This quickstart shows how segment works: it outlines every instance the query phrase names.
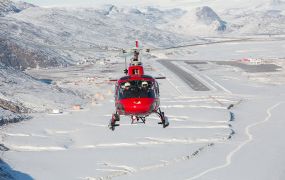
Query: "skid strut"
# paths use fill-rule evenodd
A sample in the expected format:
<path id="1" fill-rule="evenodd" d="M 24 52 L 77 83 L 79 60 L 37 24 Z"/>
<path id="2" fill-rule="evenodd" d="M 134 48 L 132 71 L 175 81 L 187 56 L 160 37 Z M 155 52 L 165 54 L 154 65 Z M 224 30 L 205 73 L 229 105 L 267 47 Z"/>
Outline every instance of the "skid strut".
<path id="1" fill-rule="evenodd" d="M 116 126 L 118 126 L 120 125 L 115 123 L 118 121 L 120 121 L 120 117 L 118 113 L 116 113 L 118 112 L 114 113 L 113 112 L 112 117 L 108 126 L 112 131 L 114 131 Z"/>
<path id="2" fill-rule="evenodd" d="M 158 110 L 156 112 L 159 116 L 161 120 L 162 121 L 157 124 L 162 124 L 164 129 L 165 128 L 170 125 L 169 124 L 168 118 L 164 115 L 164 111 L 163 113 L 159 107 Z"/>

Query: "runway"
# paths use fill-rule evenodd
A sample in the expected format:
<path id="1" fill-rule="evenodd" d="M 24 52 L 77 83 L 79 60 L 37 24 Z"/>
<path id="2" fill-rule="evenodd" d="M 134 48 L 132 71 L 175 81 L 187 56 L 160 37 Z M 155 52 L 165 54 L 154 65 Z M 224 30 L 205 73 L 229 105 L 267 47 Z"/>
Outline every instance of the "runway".
<path id="1" fill-rule="evenodd" d="M 205 85 L 197 79 L 194 76 L 180 68 L 175 65 L 176 64 L 171 63 L 171 61 L 167 60 L 158 60 L 159 64 L 160 63 L 174 73 L 182 80 L 191 88 L 195 91 L 209 91 L 210 89 Z"/>

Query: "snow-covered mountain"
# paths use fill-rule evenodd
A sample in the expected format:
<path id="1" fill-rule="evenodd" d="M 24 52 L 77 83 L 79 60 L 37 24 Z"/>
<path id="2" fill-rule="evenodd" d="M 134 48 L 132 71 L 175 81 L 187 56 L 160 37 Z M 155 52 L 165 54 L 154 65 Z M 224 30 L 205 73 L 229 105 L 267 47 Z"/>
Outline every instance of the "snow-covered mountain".
<path id="1" fill-rule="evenodd" d="M 244 7 L 244 4 L 236 7 L 232 6 L 229 8 L 225 8 L 221 5 L 214 8 L 210 6 L 202 6 L 193 8 L 187 10 L 187 13 L 176 20 L 162 25 L 161 29 L 167 29 L 173 32 L 178 33 L 189 35 L 207 36 L 212 35 L 216 36 L 218 35 L 237 36 L 249 35 L 272 34 L 285 34 L 285 3 L 282 1 L 273 0 L 262 3 L 255 1 L 255 3 L 251 2 L 249 6 Z M 226 2 L 224 6 L 228 6 Z"/>
<path id="2" fill-rule="evenodd" d="M 147 47 L 169 47 L 184 44 L 194 43 L 201 40 L 198 36 L 238 35 L 275 34 L 281 34 L 285 33 L 284 27 L 285 21 L 284 8 L 282 9 L 284 2 L 274 0 L 262 4 L 256 3 L 253 7 L 243 8 L 229 8 L 225 9 L 217 7 L 213 8 L 210 6 L 195 6 L 193 9 L 185 8 L 160 9 L 149 6 L 143 7 L 134 7 L 124 8 L 112 5 L 106 5 L 100 8 L 50 8 L 34 7 L 30 5 L 23 6 L 29 8 L 16 8 L 19 9 L 26 9 L 18 13 L 9 14 L 4 17 L 0 18 L 0 27 L 1 31 L 0 38 L 5 43 L 1 44 L 0 53 L 5 54 L 0 57 L 2 63 L 21 69 L 40 67 L 65 66 L 85 62 L 87 58 L 95 60 L 102 57 L 106 57 L 109 55 L 99 53 L 98 50 L 127 48 L 132 47 L 135 39 L 141 40 L 142 44 Z M 17 3 L 12 3 L 14 8 Z"/>
<path id="3" fill-rule="evenodd" d="M 9 13 L 19 12 L 22 11 L 18 8 L 17 8 L 15 3 L 9 0 L 1 0 L 0 3 L 0 16 L 4 16 Z"/>
<path id="4" fill-rule="evenodd" d="M 25 2 L 21 1 L 14 2 L 9 0 L 8 0 L 1 0 L 0 3 L 0 17 L 3 16 L 4 16 L 10 13 L 19 13 L 21 11 L 31 7 L 35 7 L 35 5 Z"/>
<path id="5" fill-rule="evenodd" d="M 266 3 L 257 5 L 253 8 L 239 8 L 229 9 L 223 12 L 222 16 L 226 17 L 226 21 L 229 22 L 230 29 L 236 34 L 244 35 L 273 34 L 273 35 L 280 34 L 285 34 L 285 2 L 273 0 Z"/>
<path id="6" fill-rule="evenodd" d="M 35 7 L 29 8 L 17 14 L 12 14 L 0 19 L 0 28 L 2 32 L 0 39 L 5 42 L 1 45 L 0 52 L 5 55 L 1 57 L 1 61 L 6 64 L 22 69 L 29 67 L 38 67 L 63 66 L 76 63 L 84 60 L 86 56 L 93 56 L 95 60 L 99 53 L 92 52 L 97 50 L 109 48 L 115 48 L 119 49 L 133 47 L 134 40 L 140 39 L 145 46 L 152 47 L 167 47 L 191 41 L 193 37 L 187 37 L 172 33 L 166 30 L 161 31 L 156 25 L 165 23 L 182 15 L 184 11 L 179 9 L 175 9 L 163 11 L 155 8 L 135 9 L 136 8 L 126 9 L 121 9 L 115 6 L 109 5 L 99 9 L 95 9 L 81 8 L 77 9 L 55 8 L 45 8 Z M 89 49 L 95 47 L 88 52 L 79 52 L 78 49 Z M 76 52 L 72 51 L 77 48 Z"/>
<path id="7" fill-rule="evenodd" d="M 221 19 L 211 8 L 207 6 L 202 6 L 204 7 L 197 8 L 196 11 L 196 15 L 198 20 L 206 25 L 210 26 L 214 26 L 214 30 L 217 31 L 222 31 L 226 30 L 226 22 L 222 20 Z"/>
<path id="8" fill-rule="evenodd" d="M 36 5 L 22 1 L 16 1 L 15 4 L 17 8 L 21 10 L 21 11 L 32 7 L 36 7 Z"/>
<path id="9" fill-rule="evenodd" d="M 198 36 L 201 35 L 217 35 L 221 33 L 226 33 L 227 27 L 227 23 L 221 19 L 221 17 L 211 8 L 207 6 L 201 6 L 203 7 L 198 7 L 191 10 L 189 10 L 175 21 L 171 21 L 167 23 L 163 24 L 162 23 L 161 29 L 168 29 L 175 33 L 180 33 L 186 35 Z"/>
<path id="10" fill-rule="evenodd" d="M 63 109 L 71 107 L 74 104 L 84 104 L 84 100 L 75 93 L 69 90 L 61 88 L 54 84 L 48 84 L 39 79 L 37 79 L 28 75 L 23 72 L 19 71 L 7 66 L 0 63 L 0 125 L 11 121 L 13 122 L 24 119 L 27 117 L 26 113 L 35 112 L 43 112 L 48 111 L 52 109 Z"/>

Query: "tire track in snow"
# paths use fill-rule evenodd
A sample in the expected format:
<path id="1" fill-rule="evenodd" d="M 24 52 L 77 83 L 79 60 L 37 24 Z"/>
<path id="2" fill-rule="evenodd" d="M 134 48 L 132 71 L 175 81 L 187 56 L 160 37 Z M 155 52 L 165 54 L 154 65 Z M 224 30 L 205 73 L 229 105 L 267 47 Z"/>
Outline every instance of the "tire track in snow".
<path id="1" fill-rule="evenodd" d="M 199 105 L 163 105 L 159 107 L 166 109 L 169 108 L 201 108 L 216 109 L 226 109 L 225 107 L 215 106 Z"/>
<path id="2" fill-rule="evenodd" d="M 163 138 L 145 137 L 146 141 L 141 141 L 133 143 L 121 143 L 91 144 L 87 145 L 70 147 L 62 146 L 39 146 L 19 145 L 7 145 L 10 150 L 13 151 L 32 152 L 53 151 L 59 151 L 77 149 L 95 149 L 110 148 L 131 147 L 138 147 L 158 145 L 179 144 L 192 144 L 213 143 L 222 143 L 227 139 L 226 136 L 221 137 L 208 139 L 198 138 L 199 139 L 183 138 L 180 139 L 176 138 Z"/>
<path id="3" fill-rule="evenodd" d="M 223 120 L 215 121 L 205 120 L 201 120 L 189 119 L 192 117 L 188 116 L 179 116 L 171 115 L 167 115 L 168 118 L 171 118 L 171 121 L 183 122 L 187 121 L 188 122 L 196 122 L 200 123 L 215 124 L 227 124 L 228 122 L 227 120 L 221 121 Z M 149 119 L 161 120 L 159 119 L 161 118 L 155 117 L 149 117 Z"/>
<path id="4" fill-rule="evenodd" d="M 213 147 L 216 144 L 212 143 L 208 143 L 189 154 L 187 155 L 176 157 L 172 159 L 168 160 L 160 160 L 160 162 L 154 164 L 141 167 L 135 168 L 128 166 L 123 165 L 117 166 L 111 166 L 107 163 L 103 163 L 103 165 L 111 167 L 111 168 L 115 167 L 122 168 L 117 170 L 115 169 L 106 169 L 106 171 L 115 171 L 115 172 L 105 176 L 97 177 L 88 177 L 88 179 L 90 178 L 93 180 L 99 180 L 111 179 L 116 177 L 123 176 L 130 174 L 134 174 L 139 172 L 155 170 L 156 169 L 163 168 L 167 166 L 171 165 L 185 161 L 188 161 L 194 158 L 200 154 L 201 152 L 207 148 Z M 102 169 L 95 169 L 98 170 L 104 170 Z M 87 177 L 85 178 L 81 178 L 83 179 L 87 179 Z"/>
<path id="5" fill-rule="evenodd" d="M 232 157 L 246 145 L 250 142 L 253 141 L 253 136 L 250 132 L 250 130 L 256 126 L 260 125 L 261 124 L 265 123 L 270 120 L 271 116 L 272 116 L 271 111 L 278 107 L 280 105 L 284 103 L 285 103 L 285 102 L 280 102 L 276 104 L 267 109 L 267 116 L 263 121 L 254 123 L 249 125 L 245 128 L 245 133 L 248 137 L 248 139 L 240 144 L 239 146 L 227 155 L 226 159 L 226 163 L 222 165 L 215 167 L 209 169 L 199 174 L 187 179 L 188 180 L 194 180 L 199 178 L 211 172 L 227 167 L 232 164 Z"/>
<path id="6" fill-rule="evenodd" d="M 100 148 L 109 148 L 128 147 L 135 147 L 151 145 L 151 146 L 156 145 L 178 144 L 195 144 L 210 143 L 208 142 L 215 143 L 221 143 L 225 140 L 227 139 L 225 135 L 224 137 L 207 139 L 200 138 L 196 139 L 184 138 L 179 139 L 177 138 L 163 138 L 145 137 L 145 139 L 149 141 L 141 141 L 133 143 L 118 143 L 102 144 L 92 145 L 88 145 L 77 147 L 75 147 L 79 149 Z"/>
<path id="7" fill-rule="evenodd" d="M 25 145 L 27 146 L 12 145 L 7 146 L 9 147 L 11 151 L 33 152 L 50 151 L 62 151 L 67 149 L 65 147 L 51 146 L 31 146 Z"/>
<path id="8" fill-rule="evenodd" d="M 103 180 L 107 179 L 109 180 L 113 178 L 130 174 L 135 173 L 137 170 L 134 168 L 129 166 L 123 165 L 116 165 L 111 163 L 103 162 L 98 164 L 101 165 L 105 167 L 106 168 L 98 168 L 95 170 L 99 171 L 112 172 L 112 173 L 103 177 L 81 177 L 78 179 L 87 180 Z M 107 169 L 108 168 L 110 169 Z"/>
<path id="9" fill-rule="evenodd" d="M 32 134 L 17 133 L 3 133 L 4 135 L 14 137 L 35 137 L 46 138 L 49 136 L 39 134 L 35 134 L 31 133 Z"/>

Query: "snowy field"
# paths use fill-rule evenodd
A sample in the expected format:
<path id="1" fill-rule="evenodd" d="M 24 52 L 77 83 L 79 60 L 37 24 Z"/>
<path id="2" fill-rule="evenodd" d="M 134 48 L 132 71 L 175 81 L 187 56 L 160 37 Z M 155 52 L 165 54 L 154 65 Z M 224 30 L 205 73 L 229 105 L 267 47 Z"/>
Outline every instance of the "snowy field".
<path id="1" fill-rule="evenodd" d="M 124 66 L 122 62 L 109 62 L 86 66 L 48 70 L 31 70 L 26 72 L 32 76 L 44 79 L 50 79 L 60 87 L 78 91 L 90 95 L 89 102 L 79 110 L 65 109 L 61 114 L 53 114 L 43 113 L 33 114 L 33 119 L 1 127 L 1 139 L 7 151 L 2 153 L 1 157 L 8 165 L 14 178 L 26 180 L 31 179 L 51 180 L 73 179 L 84 180 L 107 179 L 153 179 L 222 180 L 226 179 L 237 180 L 285 180 L 285 162 L 284 155 L 285 149 L 284 136 L 285 80 L 285 68 L 284 39 L 273 40 L 237 42 L 206 45 L 184 48 L 179 52 L 188 51 L 192 53 L 180 55 L 176 51 L 170 52 L 168 57 L 163 56 L 158 52 L 152 52 L 163 61 L 167 61 L 189 73 L 210 89 L 209 91 L 194 91 L 173 72 L 154 59 L 144 60 L 147 74 L 154 75 L 165 75 L 167 79 L 159 80 L 161 96 L 161 107 L 170 120 L 170 126 L 164 129 L 157 124 L 159 120 L 157 116 L 150 116 L 145 124 L 131 124 L 129 117 L 123 117 L 120 122 L 121 126 L 114 131 L 110 131 L 107 126 L 114 108 L 113 94 L 114 84 L 108 82 L 109 79 L 121 76 Z M 247 61 L 243 58 L 259 58 L 256 60 Z"/>

